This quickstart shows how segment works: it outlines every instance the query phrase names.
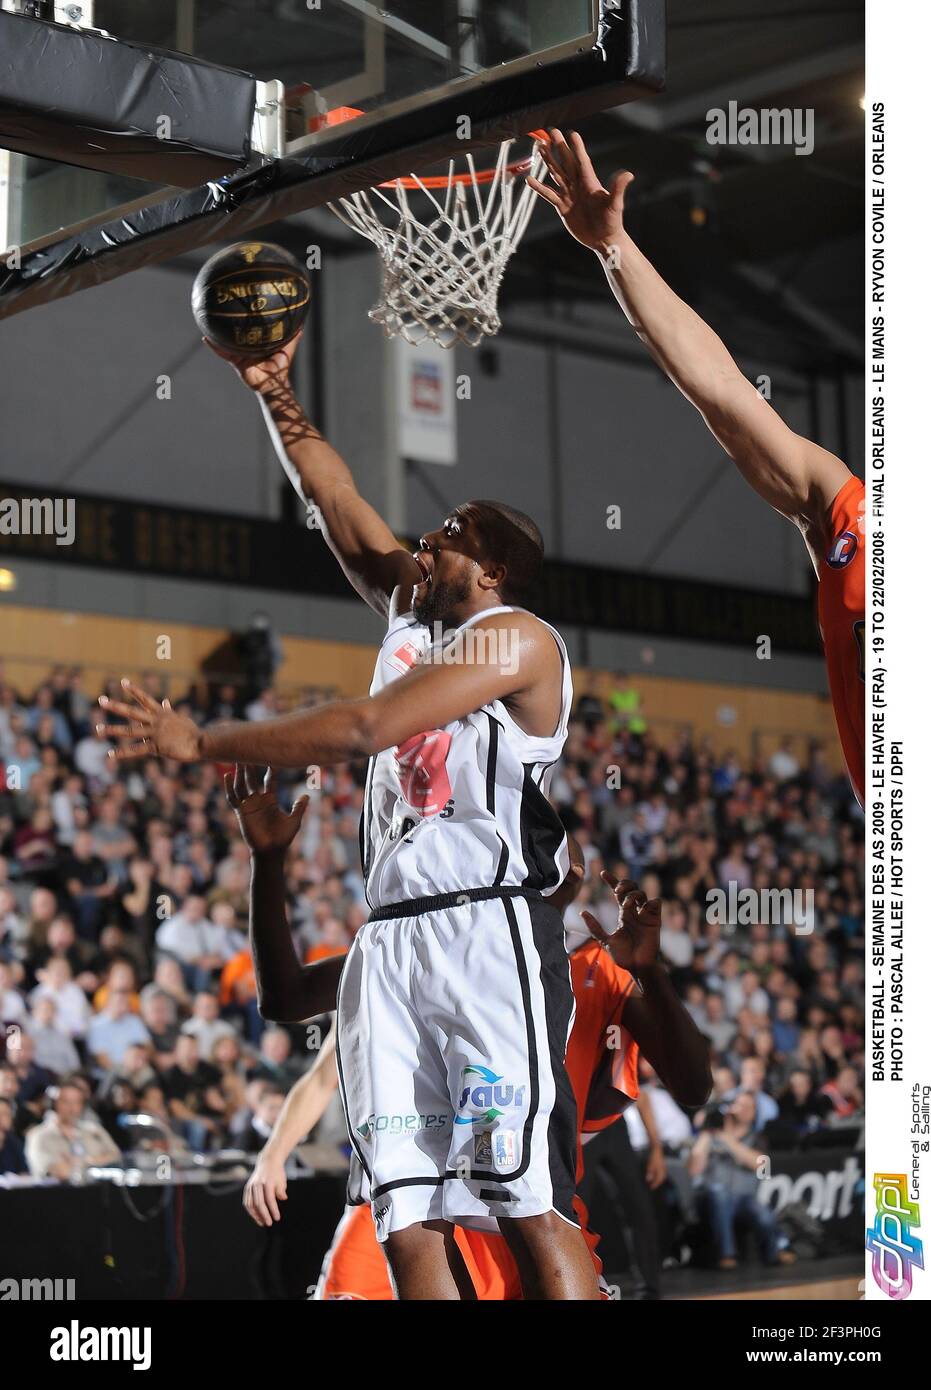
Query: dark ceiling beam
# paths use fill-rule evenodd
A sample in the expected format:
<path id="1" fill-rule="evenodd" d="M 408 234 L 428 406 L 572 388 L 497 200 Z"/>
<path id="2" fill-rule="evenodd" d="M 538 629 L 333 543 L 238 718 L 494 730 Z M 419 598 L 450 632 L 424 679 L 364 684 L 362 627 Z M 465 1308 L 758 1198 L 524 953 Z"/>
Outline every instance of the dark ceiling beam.
<path id="1" fill-rule="evenodd" d="M 835 351 L 841 359 L 853 366 L 860 366 L 865 351 L 863 339 L 850 331 L 806 296 L 780 281 L 774 273 L 761 267 L 738 264 L 734 268 L 735 275 L 769 297 L 801 325 L 817 334 L 827 346 Z"/>
<path id="2" fill-rule="evenodd" d="M 863 4 L 845 4 L 835 7 L 802 7 L 786 9 L 774 9 L 768 13 L 735 13 L 700 16 L 668 20 L 669 30 L 685 30 L 718 26 L 748 24 L 758 27 L 765 24 L 781 23 L 794 19 L 805 21 L 816 19 L 833 19 L 843 15 L 863 17 Z"/>
<path id="3" fill-rule="evenodd" d="M 833 78 L 863 71 L 865 60 L 863 43 L 852 43 L 806 56 L 799 55 L 787 62 L 740 76 L 735 76 L 677 99 L 662 97 L 612 109 L 611 113 L 621 124 L 657 132 L 668 131 L 704 118 L 707 111 L 713 108 L 726 109 L 730 100 L 759 107 L 773 96 Z"/>

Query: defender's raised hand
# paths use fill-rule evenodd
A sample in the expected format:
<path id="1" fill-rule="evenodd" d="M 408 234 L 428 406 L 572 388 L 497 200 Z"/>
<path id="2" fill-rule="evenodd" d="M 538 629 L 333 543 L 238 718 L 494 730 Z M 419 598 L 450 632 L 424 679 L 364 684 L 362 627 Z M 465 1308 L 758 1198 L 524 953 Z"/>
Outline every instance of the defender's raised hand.
<path id="1" fill-rule="evenodd" d="M 590 912 L 583 911 L 582 915 L 593 936 L 608 948 L 617 964 L 636 977 L 639 973 L 656 965 L 659 956 L 661 920 L 661 901 L 657 899 L 648 901 L 636 882 L 628 879 L 620 881 L 604 870 L 600 876 L 614 894 L 619 910 L 619 925 L 616 932 L 609 935 Z"/>
<path id="2" fill-rule="evenodd" d="M 254 854 L 267 854 L 285 851 L 297 835 L 309 802 L 309 796 L 305 794 L 296 801 L 290 813 L 283 811 L 277 799 L 277 778 L 273 770 L 236 764 L 235 774 L 225 773 L 224 780 L 228 803 L 236 812 L 243 838 Z"/>
<path id="3" fill-rule="evenodd" d="M 635 175 L 626 171 L 615 174 L 609 189 L 603 185 L 594 168 L 582 138 L 577 132 L 571 132 L 568 141 L 559 129 L 550 131 L 550 141 L 539 146 L 554 186 L 530 176 L 527 181 L 537 194 L 556 209 L 570 234 L 584 246 L 606 256 L 624 234 L 623 215 L 625 192 Z"/>
<path id="4" fill-rule="evenodd" d="M 158 756 L 181 762 L 195 762 L 200 760 L 200 729 L 189 717 L 174 712 L 166 698 L 161 703 L 124 677 L 120 686 L 135 703 L 129 704 L 100 696 L 99 703 L 108 714 L 114 714 L 126 720 L 127 724 L 96 726 L 97 736 L 118 741 L 122 746 L 110 752 L 109 757 L 118 760 L 130 760 L 148 756 Z"/>

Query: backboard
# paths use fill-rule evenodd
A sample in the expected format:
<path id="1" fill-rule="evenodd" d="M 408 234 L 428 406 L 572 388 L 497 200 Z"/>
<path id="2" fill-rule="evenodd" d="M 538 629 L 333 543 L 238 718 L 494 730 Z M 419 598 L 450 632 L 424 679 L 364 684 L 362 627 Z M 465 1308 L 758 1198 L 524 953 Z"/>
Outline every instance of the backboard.
<path id="1" fill-rule="evenodd" d="M 664 75 L 664 0 L 378 0 L 131 0 L 77 0 L 65 4 L 41 0 L 0 0 L 0 8 L 106 33 L 122 43 L 168 50 L 253 75 L 259 82 L 257 105 L 273 117 L 267 142 L 253 140 L 252 156 L 240 173 L 189 192 L 114 174 L 0 151 L 0 242 L 19 251 L 13 277 L 0 275 L 0 317 L 186 249 L 248 230 L 385 179 L 428 167 L 430 161 L 550 123 L 563 122 L 661 89 Z M 348 125 L 327 126 L 326 112 L 349 107 L 361 113 Z"/>

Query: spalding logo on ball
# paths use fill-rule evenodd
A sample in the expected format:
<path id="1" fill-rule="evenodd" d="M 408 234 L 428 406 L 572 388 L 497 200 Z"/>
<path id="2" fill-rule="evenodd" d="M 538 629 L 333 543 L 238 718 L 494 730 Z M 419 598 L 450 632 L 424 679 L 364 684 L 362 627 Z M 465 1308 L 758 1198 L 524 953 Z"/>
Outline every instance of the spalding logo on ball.
<path id="1" fill-rule="evenodd" d="M 307 314 L 310 300 L 310 282 L 307 270 L 286 250 L 273 244 L 258 242 L 242 242 L 217 253 L 206 262 L 196 277 L 192 292 L 192 311 L 201 333 L 216 347 L 241 356 L 263 358 L 289 342 L 300 332 Z"/>

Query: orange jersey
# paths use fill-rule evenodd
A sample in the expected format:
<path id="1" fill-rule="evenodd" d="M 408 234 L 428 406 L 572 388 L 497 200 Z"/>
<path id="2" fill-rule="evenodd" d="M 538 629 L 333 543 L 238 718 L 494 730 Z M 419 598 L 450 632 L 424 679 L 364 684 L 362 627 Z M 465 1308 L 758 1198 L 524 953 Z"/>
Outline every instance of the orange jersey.
<path id="1" fill-rule="evenodd" d="M 620 1021 L 634 981 L 597 942 L 591 941 L 572 954 L 569 964 L 577 1011 L 567 1050 L 566 1065 L 576 1099 L 579 1133 L 578 1180 L 582 1175 L 581 1133 L 598 1131 L 613 1122 L 637 1095 L 637 1047 Z M 333 1244 L 324 1264 L 317 1297 L 326 1300 L 384 1301 L 394 1299 L 386 1262 L 377 1238 L 369 1204 L 347 1208 L 335 1234 Z M 499 1234 L 456 1227 L 455 1238 L 480 1301 L 518 1300 L 522 1297 L 518 1269 L 504 1238 Z M 602 1265 L 595 1252 L 598 1239 L 588 1228 L 588 1212 L 577 1195 L 573 1205 L 599 1277 Z"/>
<path id="2" fill-rule="evenodd" d="M 304 964 L 312 964 L 325 959 L 347 954 L 349 948 L 329 946 L 322 943 L 308 948 L 305 954 Z"/>
<path id="3" fill-rule="evenodd" d="M 820 561 L 818 612 L 835 715 L 841 743 L 851 780 L 861 805 L 865 796 L 865 489 L 862 480 L 852 477 L 835 497 L 828 514 L 829 542 L 827 551 Z"/>
<path id="4" fill-rule="evenodd" d="M 231 958 L 224 966 L 220 978 L 218 996 L 221 1006 L 226 1007 L 238 1001 L 238 988 L 241 984 L 250 997 L 255 997 L 256 991 L 253 962 L 251 953 L 247 948 Z"/>
<path id="5" fill-rule="evenodd" d="M 567 1048 L 566 1065 L 578 1109 L 579 1155 L 577 1182 L 582 1177 L 581 1134 L 597 1132 L 613 1123 L 638 1096 L 638 1047 L 622 1024 L 624 1007 L 634 987 L 633 976 L 615 963 L 609 952 L 593 939 L 570 955 L 570 971 L 577 1012 Z"/>

